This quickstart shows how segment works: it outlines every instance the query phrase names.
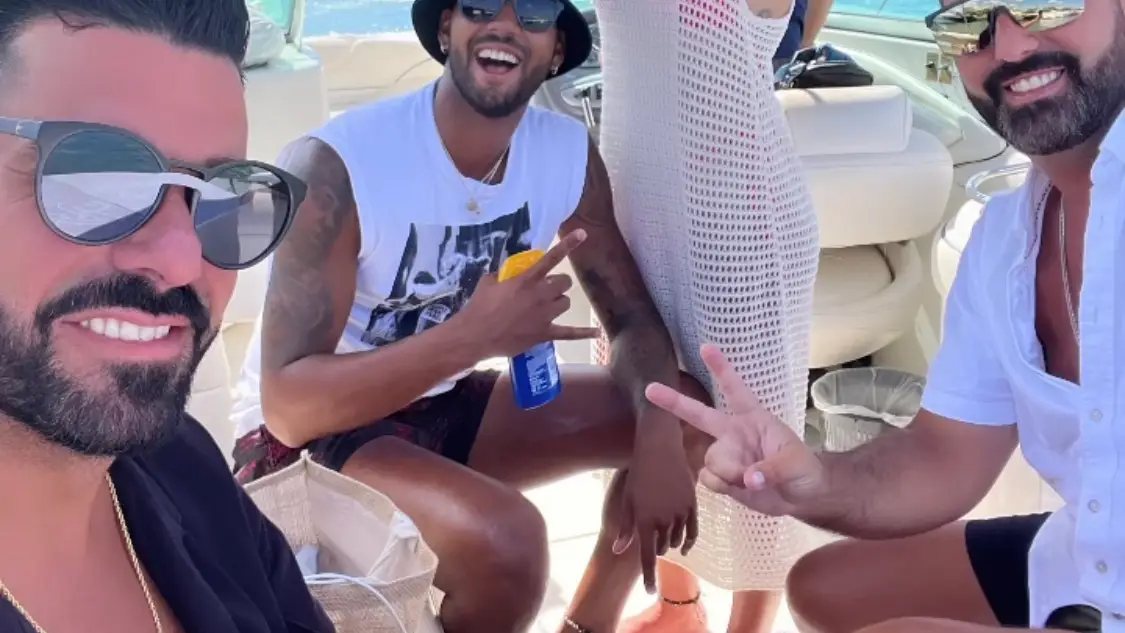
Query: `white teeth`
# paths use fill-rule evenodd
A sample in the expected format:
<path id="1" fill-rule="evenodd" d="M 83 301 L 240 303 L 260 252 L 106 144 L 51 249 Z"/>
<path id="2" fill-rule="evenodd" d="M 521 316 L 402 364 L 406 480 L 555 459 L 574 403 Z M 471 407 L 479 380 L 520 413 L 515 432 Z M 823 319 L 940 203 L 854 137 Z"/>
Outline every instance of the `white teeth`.
<path id="1" fill-rule="evenodd" d="M 519 61 L 515 56 L 507 52 L 495 49 L 483 49 L 478 53 L 478 57 L 482 59 L 486 59 L 510 64 L 514 66 L 518 65 Z"/>
<path id="2" fill-rule="evenodd" d="M 133 342 L 142 341 L 151 341 L 166 338 L 172 326 L 164 325 L 153 327 L 144 327 L 129 322 L 112 319 L 93 318 L 81 322 L 81 326 L 95 333 L 111 339 Z"/>
<path id="3" fill-rule="evenodd" d="M 1029 92 L 1043 87 L 1057 80 L 1063 74 L 1059 71 L 1048 71 L 1050 72 L 1041 73 L 1024 77 L 1010 85 L 1008 89 L 1015 93 L 1020 94 Z"/>

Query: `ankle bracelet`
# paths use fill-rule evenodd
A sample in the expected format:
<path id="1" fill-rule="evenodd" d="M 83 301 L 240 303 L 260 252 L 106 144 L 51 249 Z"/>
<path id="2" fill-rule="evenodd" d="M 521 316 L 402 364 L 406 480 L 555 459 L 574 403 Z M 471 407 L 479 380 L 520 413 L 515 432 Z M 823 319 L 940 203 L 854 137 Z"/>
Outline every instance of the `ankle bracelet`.
<path id="1" fill-rule="evenodd" d="M 663 602 L 672 606 L 687 606 L 697 604 L 700 600 L 701 596 L 701 592 L 698 592 L 695 597 L 688 600 L 672 600 L 662 596 L 661 599 Z"/>
<path id="2" fill-rule="evenodd" d="M 568 616 L 564 616 L 564 622 L 565 626 L 571 629 L 577 633 L 594 633 L 591 630 L 581 626 Z"/>

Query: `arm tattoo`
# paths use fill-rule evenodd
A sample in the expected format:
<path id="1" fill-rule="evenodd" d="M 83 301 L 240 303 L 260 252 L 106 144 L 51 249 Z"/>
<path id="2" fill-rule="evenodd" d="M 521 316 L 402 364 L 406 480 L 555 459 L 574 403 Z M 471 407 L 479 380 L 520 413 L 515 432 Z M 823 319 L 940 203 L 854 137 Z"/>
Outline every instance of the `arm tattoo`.
<path id="1" fill-rule="evenodd" d="M 301 207 L 290 232 L 275 254 L 264 308 L 262 357 L 264 369 L 277 370 L 309 354 L 332 352 L 337 342 L 333 326 L 336 320 L 330 281 L 327 277 L 326 263 L 349 222 L 354 221 L 356 207 L 347 170 L 342 161 L 330 147 L 317 139 L 303 138 L 288 149 L 283 162 L 289 170 L 308 184 L 308 195 Z"/>
<path id="2" fill-rule="evenodd" d="M 576 212 L 563 226 L 564 233 L 581 228 L 587 231 L 587 241 L 571 254 L 571 261 L 579 280 L 612 344 L 612 368 L 643 405 L 643 389 L 649 382 L 674 380 L 678 371 L 670 338 L 633 257 L 619 230 L 614 214 L 611 188 L 606 168 L 595 145 L 591 139 L 584 192 Z"/>

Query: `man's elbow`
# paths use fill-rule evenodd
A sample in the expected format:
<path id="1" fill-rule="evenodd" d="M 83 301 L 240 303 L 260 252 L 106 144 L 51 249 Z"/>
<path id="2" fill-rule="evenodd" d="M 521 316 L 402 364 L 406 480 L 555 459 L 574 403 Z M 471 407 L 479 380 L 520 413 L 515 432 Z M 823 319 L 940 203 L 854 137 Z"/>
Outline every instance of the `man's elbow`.
<path id="1" fill-rule="evenodd" d="M 274 376 L 270 377 L 263 376 L 261 391 L 261 405 L 265 426 L 272 435 L 285 446 L 296 449 L 302 448 L 313 439 L 302 432 L 302 425 L 300 421 L 307 418 L 301 410 L 303 408 L 301 400 L 293 390 L 285 387 L 283 378 Z"/>

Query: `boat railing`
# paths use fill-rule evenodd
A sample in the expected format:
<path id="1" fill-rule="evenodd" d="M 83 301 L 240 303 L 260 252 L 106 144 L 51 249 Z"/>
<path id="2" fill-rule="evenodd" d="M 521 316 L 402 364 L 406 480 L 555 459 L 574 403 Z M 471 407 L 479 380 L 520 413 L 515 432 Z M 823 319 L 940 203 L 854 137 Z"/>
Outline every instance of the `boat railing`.
<path id="1" fill-rule="evenodd" d="M 984 184 L 995 179 L 1021 175 L 1025 175 L 1030 170 L 1030 163 L 1022 164 L 1002 167 L 990 170 L 983 171 L 969 178 L 965 186 L 966 191 L 969 197 L 974 200 L 983 204 L 987 203 L 992 196 L 980 190 Z"/>
<path id="2" fill-rule="evenodd" d="M 586 126 L 591 130 L 596 130 L 597 122 L 595 115 L 595 101 L 600 105 L 603 93 L 604 81 L 603 74 L 599 72 L 581 77 L 567 84 L 562 93 L 564 98 L 569 104 L 580 106 Z"/>

